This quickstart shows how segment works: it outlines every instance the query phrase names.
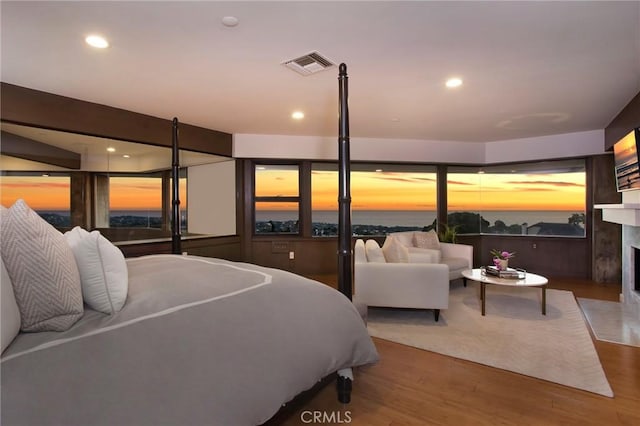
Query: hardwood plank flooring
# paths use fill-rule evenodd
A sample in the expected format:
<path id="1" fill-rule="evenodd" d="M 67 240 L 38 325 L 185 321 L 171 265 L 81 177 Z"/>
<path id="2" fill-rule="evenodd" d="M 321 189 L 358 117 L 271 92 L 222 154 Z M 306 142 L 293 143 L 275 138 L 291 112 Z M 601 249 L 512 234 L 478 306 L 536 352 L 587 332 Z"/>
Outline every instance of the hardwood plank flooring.
<path id="1" fill-rule="evenodd" d="M 374 338 L 381 359 L 378 364 L 356 369 L 351 404 L 343 405 L 336 401 L 335 379 L 305 402 L 290 407 L 291 413 L 286 418 L 278 420 L 278 424 L 291 425 L 310 424 L 315 411 L 324 416 L 324 424 L 385 425 L 640 425 L 640 348 L 603 342 L 593 341 L 615 396 L 610 398 L 475 363 Z M 621 285 L 599 284 L 583 280 L 565 279 L 551 279 L 549 287 L 573 291 L 574 296 L 617 301 Z M 335 287 L 337 278 L 331 276 L 314 276 L 313 278 Z"/>

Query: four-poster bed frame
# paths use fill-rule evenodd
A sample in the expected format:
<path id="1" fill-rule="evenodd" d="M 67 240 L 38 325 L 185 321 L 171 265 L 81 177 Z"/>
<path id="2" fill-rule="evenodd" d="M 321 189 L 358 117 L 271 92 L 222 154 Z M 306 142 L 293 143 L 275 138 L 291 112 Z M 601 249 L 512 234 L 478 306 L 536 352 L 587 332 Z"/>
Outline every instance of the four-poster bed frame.
<path id="1" fill-rule="evenodd" d="M 352 301 L 352 285 L 353 277 L 351 235 L 351 223 L 350 168 L 350 151 L 347 66 L 342 62 L 339 66 L 339 119 L 338 127 L 339 195 L 338 199 L 339 209 L 338 238 L 338 290 Z M 179 157 L 178 134 L 178 119 L 174 117 L 172 129 L 172 225 L 172 254 L 181 254 L 181 233 L 179 187 Z M 349 403 L 353 377 L 351 369 L 338 370 L 337 386 L 338 398 L 341 403 Z"/>

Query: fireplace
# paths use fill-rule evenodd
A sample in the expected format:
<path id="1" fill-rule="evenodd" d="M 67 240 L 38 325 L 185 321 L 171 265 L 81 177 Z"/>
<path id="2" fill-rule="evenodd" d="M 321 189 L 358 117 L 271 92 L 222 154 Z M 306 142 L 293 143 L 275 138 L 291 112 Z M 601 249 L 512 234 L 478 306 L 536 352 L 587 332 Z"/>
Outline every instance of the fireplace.
<path id="1" fill-rule="evenodd" d="M 621 300 L 626 305 L 636 311 L 640 318 L 640 226 L 635 226 L 623 225 L 622 230 L 622 291 Z"/>

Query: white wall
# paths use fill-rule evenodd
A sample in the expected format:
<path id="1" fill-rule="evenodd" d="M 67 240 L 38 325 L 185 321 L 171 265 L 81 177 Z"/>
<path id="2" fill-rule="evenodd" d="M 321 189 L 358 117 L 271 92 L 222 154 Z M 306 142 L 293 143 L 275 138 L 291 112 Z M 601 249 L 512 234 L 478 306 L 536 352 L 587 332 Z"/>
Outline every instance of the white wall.
<path id="1" fill-rule="evenodd" d="M 189 167 L 187 180 L 188 232 L 192 233 L 205 234 L 219 236 L 236 234 L 236 208 L 235 161 L 231 160 L 209 164 Z"/>
<path id="2" fill-rule="evenodd" d="M 600 154 L 604 153 L 604 130 L 589 131 L 522 139 L 479 143 L 447 141 L 359 138 L 350 138 L 351 161 L 421 162 L 426 163 L 488 164 L 574 157 Z M 315 160 L 336 160 L 338 156 L 338 138 L 325 137 L 277 135 L 235 134 L 233 142 L 233 156 L 237 158 L 308 159 Z"/>
<path id="3" fill-rule="evenodd" d="M 490 142 L 485 143 L 485 163 L 494 163 L 528 161 L 596 155 L 605 153 L 604 148 L 604 130 L 589 131 L 521 139 Z"/>

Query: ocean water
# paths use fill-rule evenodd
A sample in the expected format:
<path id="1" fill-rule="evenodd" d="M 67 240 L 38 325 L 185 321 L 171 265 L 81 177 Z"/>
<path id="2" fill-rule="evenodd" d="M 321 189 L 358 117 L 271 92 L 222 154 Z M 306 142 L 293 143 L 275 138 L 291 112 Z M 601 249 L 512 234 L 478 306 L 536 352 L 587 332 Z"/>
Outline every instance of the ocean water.
<path id="1" fill-rule="evenodd" d="M 421 227 L 431 225 L 436 218 L 436 212 L 432 210 L 412 211 L 378 210 L 353 210 L 351 220 L 353 225 L 407 226 Z M 566 223 L 575 211 L 484 211 L 479 214 L 493 226 L 497 220 L 503 221 L 507 226 L 526 223 L 532 225 L 538 222 Z M 298 212 L 292 211 L 257 210 L 256 215 L 256 221 L 260 222 L 273 221 L 293 221 L 298 220 Z M 121 216 L 161 217 L 161 210 L 111 210 L 110 217 Z M 317 223 L 338 223 L 338 211 L 312 211 L 312 222 Z M 38 213 L 54 213 L 63 216 L 69 216 L 69 211 L 45 210 L 39 210 Z"/>
<path id="2" fill-rule="evenodd" d="M 110 217 L 123 216 L 128 216 L 151 217 L 162 217 L 161 210 L 111 210 L 110 213 Z M 57 214 L 63 216 L 70 216 L 70 212 L 67 210 L 37 210 L 37 213 L 42 214 Z"/>
<path id="3" fill-rule="evenodd" d="M 414 211 L 372 210 L 353 210 L 351 217 L 352 225 L 410 226 L 421 226 L 431 225 L 436 218 L 436 212 L 432 210 Z M 540 222 L 566 223 L 575 211 L 484 211 L 479 214 L 493 226 L 497 220 L 503 221 L 506 225 L 521 224 L 526 223 L 530 225 Z M 298 220 L 297 211 L 272 211 L 262 210 L 256 212 L 256 221 L 283 221 Z M 338 223 L 338 211 L 312 211 L 312 223 Z"/>

